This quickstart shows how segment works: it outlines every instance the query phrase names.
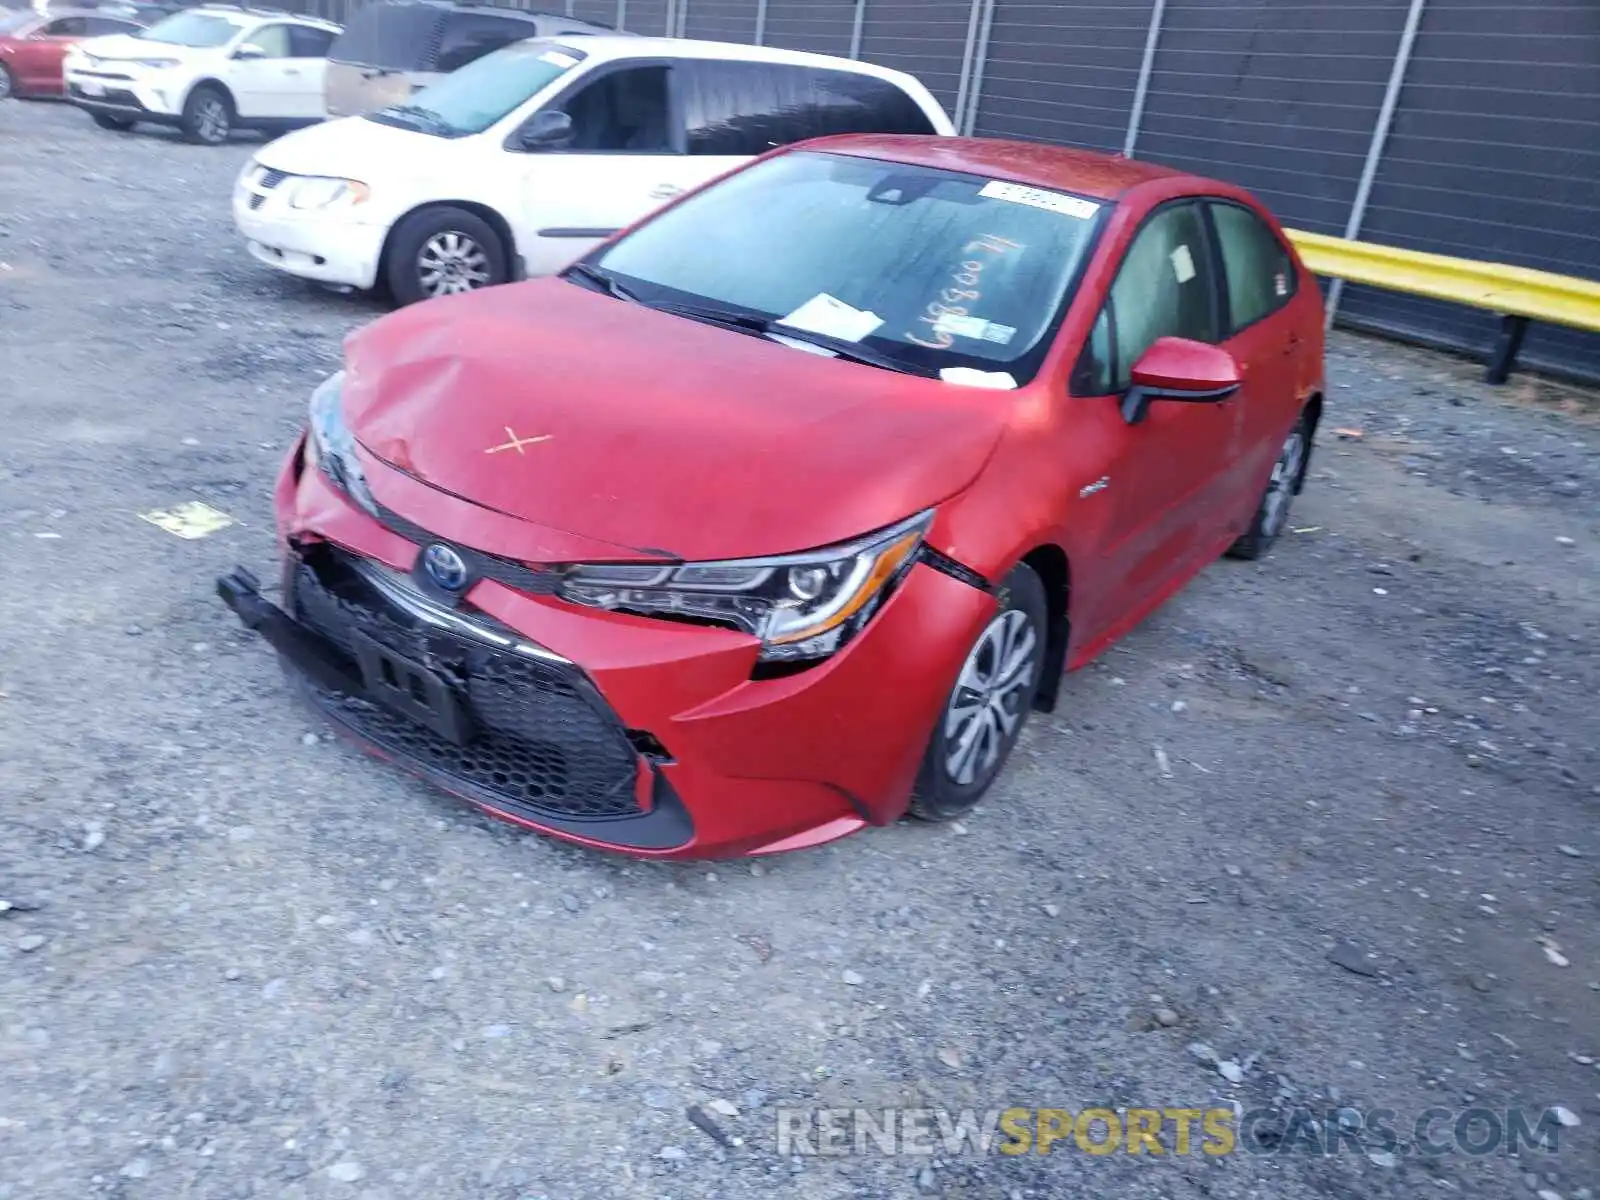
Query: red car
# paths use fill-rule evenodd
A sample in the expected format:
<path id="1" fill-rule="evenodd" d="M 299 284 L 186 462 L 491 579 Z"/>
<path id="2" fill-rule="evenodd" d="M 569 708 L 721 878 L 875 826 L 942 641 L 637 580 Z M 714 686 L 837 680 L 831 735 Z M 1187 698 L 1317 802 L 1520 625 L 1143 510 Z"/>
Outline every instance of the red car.
<path id="1" fill-rule="evenodd" d="M 348 339 L 345 367 L 314 394 L 309 432 L 284 464 L 275 499 L 285 552 L 280 609 L 243 568 L 217 582 L 224 600 L 286 659 L 318 707 L 360 742 L 496 815 L 567 839 L 642 855 L 712 857 L 805 848 L 904 815 L 945 820 L 969 810 L 994 782 L 1030 710 L 1054 706 L 1062 672 L 1085 664 L 1225 551 L 1253 559 L 1272 544 L 1302 483 L 1322 405 L 1323 309 L 1318 288 L 1271 216 L 1242 189 L 1166 169 L 1075 150 L 980 140 L 866 136 L 821 140 L 769 155 L 661 210 L 554 277 L 429 302 L 385 316 Z"/>
<path id="2" fill-rule="evenodd" d="M 45 14 L 0 10 L 0 101 L 12 96 L 54 96 L 64 94 L 63 59 L 68 46 L 87 37 L 134 32 L 143 27 L 138 21 L 93 10 L 69 10 L 57 9 Z"/>

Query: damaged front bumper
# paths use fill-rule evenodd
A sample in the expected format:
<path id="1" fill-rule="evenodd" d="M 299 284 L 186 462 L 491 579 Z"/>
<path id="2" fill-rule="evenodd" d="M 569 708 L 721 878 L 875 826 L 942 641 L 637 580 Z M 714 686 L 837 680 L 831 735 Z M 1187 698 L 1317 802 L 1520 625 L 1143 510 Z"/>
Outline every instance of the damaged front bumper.
<path id="1" fill-rule="evenodd" d="M 506 820 L 589 845 L 647 856 L 708 858 L 771 853 L 814 846 L 902 816 L 930 732 L 967 648 L 993 612 L 994 596 L 923 562 L 913 568 L 861 635 L 825 663 L 780 678 L 752 678 L 759 643 L 735 631 L 583 609 L 485 575 L 448 606 L 430 595 L 417 569 L 423 545 L 444 540 L 466 552 L 506 543 L 499 527 L 511 521 L 391 472 L 371 479 L 380 504 L 404 514 L 404 529 L 377 521 L 305 463 L 298 446 L 284 464 L 276 492 L 277 527 L 286 551 L 281 607 L 267 600 L 249 571 L 235 571 L 217 583 L 224 602 L 280 654 L 315 705 L 346 732 L 380 754 Z"/>

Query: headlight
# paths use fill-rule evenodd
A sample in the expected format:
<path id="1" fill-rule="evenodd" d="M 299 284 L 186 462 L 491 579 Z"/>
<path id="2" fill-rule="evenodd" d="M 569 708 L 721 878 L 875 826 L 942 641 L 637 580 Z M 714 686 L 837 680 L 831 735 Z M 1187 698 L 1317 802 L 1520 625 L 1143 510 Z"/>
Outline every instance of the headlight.
<path id="1" fill-rule="evenodd" d="M 354 453 L 355 441 L 344 420 L 342 408 L 342 387 L 345 374 L 341 371 L 329 377 L 313 393 L 310 404 L 307 444 L 308 463 L 319 469 L 335 485 L 371 515 L 377 516 L 378 508 L 365 479 L 364 472 Z"/>
<path id="2" fill-rule="evenodd" d="M 338 205 L 353 206 L 364 202 L 370 193 L 366 185 L 357 181 L 333 178 L 301 177 L 290 181 L 285 189 L 290 207 L 305 210 L 318 210 Z"/>
<path id="3" fill-rule="evenodd" d="M 131 60 L 134 65 L 154 70 L 161 70 L 179 66 L 180 60 L 172 58 L 149 58 Z"/>
<path id="4" fill-rule="evenodd" d="M 821 659 L 837 651 L 866 624 L 886 594 L 912 564 L 934 514 L 929 510 L 891 527 L 846 544 L 800 554 L 770 558 L 664 566 L 624 564 L 572 566 L 562 572 L 557 594 L 570 601 L 593 607 L 732 627 L 760 638 L 762 661 Z"/>

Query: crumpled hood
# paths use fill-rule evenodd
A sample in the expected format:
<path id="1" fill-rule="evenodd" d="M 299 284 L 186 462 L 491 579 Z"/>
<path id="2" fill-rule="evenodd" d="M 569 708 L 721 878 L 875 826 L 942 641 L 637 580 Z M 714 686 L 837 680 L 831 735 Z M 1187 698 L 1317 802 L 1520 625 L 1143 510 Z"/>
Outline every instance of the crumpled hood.
<path id="1" fill-rule="evenodd" d="M 289 174 L 354 178 L 381 188 L 383 182 L 409 171 L 437 170 L 440 152 L 448 154 L 457 142 L 356 117 L 325 121 L 296 130 L 272 141 L 255 155 L 257 162 Z"/>
<path id="2" fill-rule="evenodd" d="M 620 547 L 696 560 L 759 556 L 808 549 L 852 538 L 928 508 L 964 489 L 983 467 L 1005 425 L 1015 393 L 961 387 L 833 359 L 643 308 L 554 278 L 413 305 L 358 330 L 346 342 L 345 415 L 356 437 L 371 454 L 444 492 L 529 522 Z M 428 528 L 427 512 L 401 514 Z"/>

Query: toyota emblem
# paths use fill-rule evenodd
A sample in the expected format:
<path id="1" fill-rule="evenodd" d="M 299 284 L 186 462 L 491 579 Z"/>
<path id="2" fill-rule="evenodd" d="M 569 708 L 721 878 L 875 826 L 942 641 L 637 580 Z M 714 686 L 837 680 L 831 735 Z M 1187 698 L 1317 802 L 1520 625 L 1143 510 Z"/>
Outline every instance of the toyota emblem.
<path id="1" fill-rule="evenodd" d="M 423 567 L 429 579 L 441 588 L 453 592 L 458 591 L 465 586 L 469 574 L 466 562 L 456 550 L 444 544 L 436 543 L 428 545 L 423 554 Z"/>

